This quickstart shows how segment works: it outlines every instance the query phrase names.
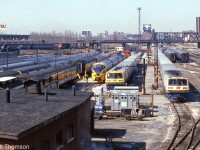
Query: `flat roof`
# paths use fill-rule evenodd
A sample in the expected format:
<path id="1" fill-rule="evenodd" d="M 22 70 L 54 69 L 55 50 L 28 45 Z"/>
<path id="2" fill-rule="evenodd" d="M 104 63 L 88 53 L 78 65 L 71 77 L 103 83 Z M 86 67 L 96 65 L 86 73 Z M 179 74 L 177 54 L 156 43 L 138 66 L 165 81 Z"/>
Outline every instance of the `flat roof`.
<path id="1" fill-rule="evenodd" d="M 16 77 L 6 76 L 8 77 L 0 77 L 0 82 L 4 82 L 12 80 L 18 78 Z"/>
<path id="2" fill-rule="evenodd" d="M 20 89 L 16 90 L 11 90 L 11 96 L 10 103 L 6 103 L 6 95 L 5 91 L 0 91 L 0 138 L 17 140 L 47 125 L 68 114 L 69 114 L 70 110 L 76 108 L 85 101 L 94 94 L 90 92 L 85 92 L 77 91 L 75 96 L 72 95 L 73 92 L 70 90 L 66 90 L 62 89 L 49 91 L 48 100 L 49 101 L 45 101 L 45 97 L 44 93 L 39 95 L 35 94 L 31 94 L 25 93 L 25 89 Z"/>

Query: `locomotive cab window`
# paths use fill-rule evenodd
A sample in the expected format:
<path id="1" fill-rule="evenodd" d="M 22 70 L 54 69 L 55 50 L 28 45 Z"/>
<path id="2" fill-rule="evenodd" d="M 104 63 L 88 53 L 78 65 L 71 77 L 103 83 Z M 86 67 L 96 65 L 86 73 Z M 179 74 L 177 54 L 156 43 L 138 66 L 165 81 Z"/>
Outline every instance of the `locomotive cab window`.
<path id="1" fill-rule="evenodd" d="M 94 65 L 92 69 L 97 73 L 100 73 L 105 67 L 106 66 L 100 65 Z"/>
<path id="2" fill-rule="evenodd" d="M 168 84 L 174 86 L 172 85 L 176 85 L 176 79 L 170 79 Z"/>
<path id="3" fill-rule="evenodd" d="M 183 79 L 178 79 L 177 81 L 177 85 L 187 85 L 187 80 Z"/>
<path id="4" fill-rule="evenodd" d="M 185 79 L 169 79 L 169 85 L 174 86 L 174 85 L 183 86 L 187 85 L 187 80 Z"/>
<path id="5" fill-rule="evenodd" d="M 107 76 L 108 80 L 110 78 L 122 78 L 122 74 L 120 73 L 108 73 Z"/>

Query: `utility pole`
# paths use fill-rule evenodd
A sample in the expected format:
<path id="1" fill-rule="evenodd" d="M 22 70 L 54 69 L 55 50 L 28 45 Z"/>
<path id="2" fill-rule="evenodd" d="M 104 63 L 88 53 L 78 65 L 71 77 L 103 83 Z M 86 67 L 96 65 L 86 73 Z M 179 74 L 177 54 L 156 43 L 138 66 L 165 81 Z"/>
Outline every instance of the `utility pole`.
<path id="1" fill-rule="evenodd" d="M 146 95 L 144 94 L 146 94 L 145 81 L 146 73 L 146 69 L 145 58 L 143 58 L 143 75 L 144 81 L 142 89 L 142 94 Z"/>
<path id="2" fill-rule="evenodd" d="M 37 64 L 39 63 L 38 52 L 39 54 L 39 49 L 37 49 L 36 52 L 37 52 L 36 56 L 36 60 Z"/>
<path id="3" fill-rule="evenodd" d="M 8 52 L 9 46 L 7 46 L 6 58 L 8 59 L 6 59 L 7 65 L 7 71 L 8 69 L 8 63 L 9 51 Z"/>
<path id="4" fill-rule="evenodd" d="M 141 35 L 141 28 L 140 30 L 141 22 L 141 14 L 140 16 L 141 7 L 136 8 L 138 9 L 138 42 L 139 40 L 140 41 Z M 140 42 L 139 43 L 138 46 L 139 51 L 141 49 L 140 46 Z"/>

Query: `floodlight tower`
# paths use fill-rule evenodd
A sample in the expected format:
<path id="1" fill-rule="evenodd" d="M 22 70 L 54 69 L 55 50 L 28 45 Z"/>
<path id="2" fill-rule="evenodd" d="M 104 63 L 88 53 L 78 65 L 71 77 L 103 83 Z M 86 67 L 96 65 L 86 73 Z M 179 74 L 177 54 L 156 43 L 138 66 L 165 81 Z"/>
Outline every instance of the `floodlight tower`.
<path id="1" fill-rule="evenodd" d="M 138 20 L 139 18 L 138 23 L 138 34 L 141 35 L 141 28 L 140 30 L 141 24 L 141 19 L 140 12 L 142 8 L 140 7 L 138 7 L 139 15 L 139 16 Z"/>

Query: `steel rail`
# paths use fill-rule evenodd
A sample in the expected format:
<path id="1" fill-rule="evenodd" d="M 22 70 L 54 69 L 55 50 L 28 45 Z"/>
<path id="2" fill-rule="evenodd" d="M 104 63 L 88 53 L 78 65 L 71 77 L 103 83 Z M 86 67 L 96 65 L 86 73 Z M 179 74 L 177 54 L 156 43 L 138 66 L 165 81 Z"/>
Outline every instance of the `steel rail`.
<path id="1" fill-rule="evenodd" d="M 200 117 L 195 123 L 192 128 L 192 135 L 190 139 L 190 142 L 188 144 L 186 149 L 189 149 L 191 146 L 193 139 L 195 131 L 197 125 L 200 121 Z M 193 149 L 199 144 L 200 140 L 200 139 L 198 140 L 197 141 L 194 145 L 192 149 Z"/>
<path id="2" fill-rule="evenodd" d="M 180 123 L 180 117 L 176 108 L 173 102 L 172 105 L 176 113 L 177 118 L 178 120 L 178 124 L 176 128 L 176 131 L 173 137 L 173 138 L 169 144 L 168 143 L 167 150 L 171 150 L 170 149 L 172 146 L 177 136 L 179 131 L 180 131 L 181 124 Z"/>

